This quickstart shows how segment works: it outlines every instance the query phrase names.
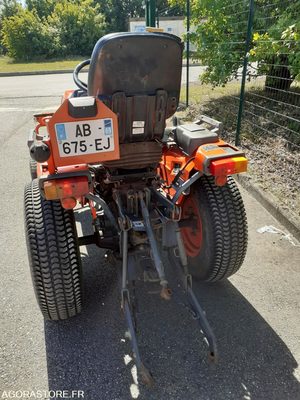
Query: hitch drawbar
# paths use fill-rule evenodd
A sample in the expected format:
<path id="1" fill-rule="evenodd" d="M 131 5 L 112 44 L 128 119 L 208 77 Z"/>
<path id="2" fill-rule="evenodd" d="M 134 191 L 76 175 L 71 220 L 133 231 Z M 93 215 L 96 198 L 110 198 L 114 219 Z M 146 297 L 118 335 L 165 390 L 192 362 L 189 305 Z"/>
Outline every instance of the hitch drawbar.
<path id="1" fill-rule="evenodd" d="M 167 246 L 173 245 L 172 250 L 174 254 L 174 260 L 178 270 L 182 282 L 187 301 L 184 305 L 198 322 L 201 330 L 207 340 L 209 351 L 209 359 L 216 362 L 217 356 L 217 349 L 215 337 L 204 312 L 201 307 L 193 290 L 192 285 L 192 278 L 187 271 L 187 259 L 181 237 L 179 228 L 177 222 L 168 220 L 157 210 L 149 210 L 146 203 L 151 203 L 145 200 L 150 196 L 146 188 L 145 191 L 139 191 L 137 196 L 140 207 L 139 224 L 136 224 L 136 216 L 128 215 L 122 205 L 120 193 L 115 189 L 112 195 L 117 206 L 119 216 L 118 221 L 120 229 L 120 237 L 122 260 L 122 271 L 121 306 L 125 316 L 128 332 L 139 377 L 147 386 L 152 386 L 154 382 L 151 372 L 147 369 L 142 360 L 139 349 L 137 336 L 136 323 L 136 300 L 134 288 L 135 272 L 131 269 L 138 269 L 144 263 L 138 262 L 138 259 L 148 247 L 149 258 L 152 262 L 157 275 L 157 280 L 162 287 L 160 295 L 164 300 L 172 300 L 172 293 L 170 288 L 166 279 L 164 266 L 160 255 L 156 238 L 153 227 L 154 218 L 156 229 L 159 215 L 161 227 L 165 224 L 168 224 L 169 230 L 175 233 L 173 243 L 169 238 Z M 147 239 L 147 245 L 143 245 L 142 248 L 131 249 L 129 240 L 130 236 L 135 230 L 138 225 L 139 232 L 143 232 Z M 179 255 L 175 255 L 175 249 Z"/>

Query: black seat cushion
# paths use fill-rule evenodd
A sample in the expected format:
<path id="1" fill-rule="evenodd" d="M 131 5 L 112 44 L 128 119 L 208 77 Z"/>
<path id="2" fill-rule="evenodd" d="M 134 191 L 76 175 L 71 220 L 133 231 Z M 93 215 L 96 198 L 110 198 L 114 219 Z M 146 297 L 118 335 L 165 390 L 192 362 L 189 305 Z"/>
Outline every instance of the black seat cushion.
<path id="1" fill-rule="evenodd" d="M 151 140 L 162 137 L 165 129 L 165 120 L 174 114 L 177 108 L 180 94 L 183 44 L 179 38 L 173 35 L 162 33 L 141 32 L 143 33 L 117 33 L 106 35 L 97 42 L 92 55 L 88 79 L 88 96 L 99 96 L 119 117 L 119 131 L 121 143 Z"/>

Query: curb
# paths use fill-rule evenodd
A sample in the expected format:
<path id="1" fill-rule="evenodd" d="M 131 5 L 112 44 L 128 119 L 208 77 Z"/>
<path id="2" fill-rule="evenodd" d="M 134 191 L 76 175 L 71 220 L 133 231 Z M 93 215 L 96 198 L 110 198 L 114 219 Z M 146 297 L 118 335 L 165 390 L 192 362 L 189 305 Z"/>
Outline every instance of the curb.
<path id="1" fill-rule="evenodd" d="M 23 76 L 42 75 L 62 74 L 68 74 L 73 73 L 74 69 L 69 69 L 71 70 L 56 70 L 42 71 L 38 71 L 18 72 L 0 72 L 0 77 L 8 77 Z M 189 66 L 192 67 L 202 66 L 200 65 L 202 64 L 193 64 Z M 80 73 L 86 73 L 89 71 L 83 71 Z M 186 67 L 186 63 L 181 66 Z"/>
<path id="2" fill-rule="evenodd" d="M 74 70 L 73 69 L 71 70 L 61 70 L 43 71 L 37 71 L 19 72 L 15 72 L 9 73 L 11 72 L 4 73 L 0 73 L 0 77 L 8 77 L 23 76 L 42 75 L 62 74 L 69 73 L 67 74 L 73 73 Z M 86 72 L 88 71 L 83 71 L 83 73 Z"/>
<path id="3" fill-rule="evenodd" d="M 284 210 L 276 204 L 276 200 L 272 194 L 268 193 L 268 194 L 258 187 L 258 186 L 251 182 L 251 177 L 248 175 L 242 174 L 244 175 L 236 174 L 235 178 L 239 184 L 253 196 L 259 203 L 289 231 L 299 242 L 300 240 L 300 221 L 297 216 L 290 212 Z"/>

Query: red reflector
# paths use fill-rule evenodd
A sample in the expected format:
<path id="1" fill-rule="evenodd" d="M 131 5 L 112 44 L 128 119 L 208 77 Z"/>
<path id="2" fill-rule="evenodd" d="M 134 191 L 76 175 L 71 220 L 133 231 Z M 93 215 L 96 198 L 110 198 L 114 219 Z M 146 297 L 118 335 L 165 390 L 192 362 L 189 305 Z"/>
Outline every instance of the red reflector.
<path id="1" fill-rule="evenodd" d="M 65 209 L 72 209 L 76 206 L 77 202 L 75 198 L 71 197 L 70 198 L 66 198 L 61 200 L 62 207 Z"/>
<path id="2" fill-rule="evenodd" d="M 224 176 L 216 176 L 215 179 L 215 184 L 218 186 L 224 186 L 227 182 L 227 177 L 226 175 Z"/>
<path id="3" fill-rule="evenodd" d="M 60 182 L 60 184 L 58 186 L 58 191 L 59 197 L 65 196 L 64 197 L 72 196 L 73 194 L 73 190 L 75 187 L 75 183 L 67 182 L 69 181 L 63 181 L 65 182 Z M 75 190 L 74 191 L 75 193 Z"/>

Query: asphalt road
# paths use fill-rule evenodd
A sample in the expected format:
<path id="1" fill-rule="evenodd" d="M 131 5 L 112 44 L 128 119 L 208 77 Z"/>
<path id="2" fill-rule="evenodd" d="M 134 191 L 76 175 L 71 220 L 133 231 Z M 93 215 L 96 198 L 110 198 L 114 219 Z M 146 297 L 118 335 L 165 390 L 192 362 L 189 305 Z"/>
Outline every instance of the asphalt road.
<path id="1" fill-rule="evenodd" d="M 4 390 L 37 390 L 56 389 L 85 390 L 85 400 L 161 399 L 174 400 L 300 400 L 299 377 L 300 344 L 299 289 L 300 248 L 278 235 L 268 233 L 260 234 L 256 229 L 269 225 L 285 230 L 259 203 L 241 189 L 249 220 L 249 249 L 243 266 L 237 274 L 226 282 L 215 285 L 202 285 L 195 283 L 194 287 L 212 325 L 218 340 L 220 357 L 218 365 L 211 365 L 207 360 L 205 347 L 196 323 L 187 312 L 173 301 L 167 304 L 161 301 L 151 286 L 140 293 L 140 347 L 146 364 L 150 366 L 157 384 L 150 390 L 134 383 L 134 366 L 129 356 L 130 346 L 124 339 L 125 325 L 121 314 L 118 281 L 115 269 L 105 261 L 103 252 L 91 246 L 82 249 L 86 305 L 82 315 L 64 323 L 44 323 L 35 302 L 28 265 L 23 226 L 23 188 L 29 177 L 26 141 L 29 130 L 32 126 L 32 113 L 52 108 L 59 104 L 59 96 L 64 88 L 70 87 L 70 78 L 66 75 L 50 75 L 52 76 L 0 78 L 0 136 L 1 206 L 0 210 L 1 326 L 0 398 Z M 82 211 L 78 216 L 78 230 L 86 229 L 86 215 Z"/>
<path id="2" fill-rule="evenodd" d="M 38 96 L 40 97 L 59 96 L 67 89 L 76 88 L 72 78 L 72 74 L 64 74 L 38 75 L 19 77 L 0 77 L 1 81 L 0 92 L 0 97 L 12 98 L 28 96 Z M 201 66 L 191 66 L 189 70 L 189 81 L 192 82 L 198 81 L 199 75 L 204 71 L 205 67 Z M 182 84 L 186 84 L 186 68 L 183 66 L 182 73 Z M 79 78 L 86 82 L 87 80 L 87 73 L 82 73 Z M 20 84 L 17 82 L 23 82 Z"/>

